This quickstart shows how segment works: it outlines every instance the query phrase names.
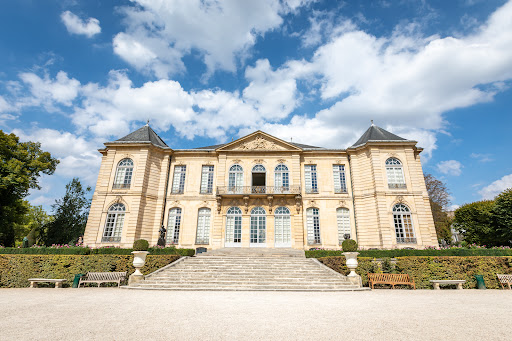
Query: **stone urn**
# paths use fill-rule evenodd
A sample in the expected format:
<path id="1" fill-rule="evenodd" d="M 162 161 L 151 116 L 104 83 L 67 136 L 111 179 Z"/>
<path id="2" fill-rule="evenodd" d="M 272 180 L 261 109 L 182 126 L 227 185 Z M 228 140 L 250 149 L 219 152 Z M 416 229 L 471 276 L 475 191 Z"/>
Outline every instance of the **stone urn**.
<path id="1" fill-rule="evenodd" d="M 129 279 L 128 284 L 130 285 L 137 282 L 144 280 L 144 276 L 140 270 L 143 266 L 144 266 L 146 257 L 149 252 L 147 251 L 133 251 L 131 252 L 134 256 L 133 265 L 134 266 L 136 270 L 133 274 L 129 276 Z"/>
<path id="2" fill-rule="evenodd" d="M 346 263 L 347 267 L 350 271 L 349 275 L 347 276 L 358 276 L 355 271 L 358 265 L 357 256 L 360 253 L 356 252 L 343 252 L 343 256 L 344 255 L 346 259 Z"/>

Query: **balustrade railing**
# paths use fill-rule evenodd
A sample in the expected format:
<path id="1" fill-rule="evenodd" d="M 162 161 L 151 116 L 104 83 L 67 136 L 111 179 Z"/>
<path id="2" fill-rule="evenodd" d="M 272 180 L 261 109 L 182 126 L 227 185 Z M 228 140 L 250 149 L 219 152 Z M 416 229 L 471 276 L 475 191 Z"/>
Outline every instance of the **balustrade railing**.
<path id="1" fill-rule="evenodd" d="M 263 194 L 300 194 L 301 190 L 300 186 L 296 185 L 297 186 L 217 186 L 217 195 L 240 195 Z"/>

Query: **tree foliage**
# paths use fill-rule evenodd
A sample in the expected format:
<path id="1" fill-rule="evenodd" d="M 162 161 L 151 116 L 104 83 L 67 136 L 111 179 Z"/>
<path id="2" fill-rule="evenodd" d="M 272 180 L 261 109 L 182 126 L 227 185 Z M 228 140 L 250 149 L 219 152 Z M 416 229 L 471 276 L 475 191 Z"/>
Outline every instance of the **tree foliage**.
<path id="1" fill-rule="evenodd" d="M 15 223 L 21 219 L 28 210 L 27 206 L 23 200 L 29 193 L 29 189 L 40 189 L 38 182 L 39 177 L 43 174 L 53 174 L 59 161 L 52 157 L 50 153 L 42 151 L 40 147 L 40 143 L 30 142 L 20 142 L 18 137 L 13 134 L 7 134 L 0 130 L 0 245 L 9 246 L 13 246 L 15 239 Z"/>
<path id="2" fill-rule="evenodd" d="M 493 223 L 496 228 L 496 233 L 502 244 L 505 245 L 508 241 L 508 245 L 512 245 L 512 188 L 509 188 L 501 193 L 495 198 L 493 212 Z"/>
<path id="3" fill-rule="evenodd" d="M 87 220 L 91 200 L 86 196 L 91 190 L 90 186 L 84 189 L 78 178 L 74 178 L 71 182 L 66 185 L 66 192 L 63 198 L 57 199 L 54 205 L 52 205 L 53 213 L 53 220 L 45 226 L 46 231 L 45 242 L 46 245 L 71 243 L 76 243 L 79 237 L 83 235 Z"/>
<path id="4" fill-rule="evenodd" d="M 470 244 L 484 245 L 491 246 L 498 245 L 495 233 L 495 229 L 493 228 L 492 219 L 494 204 L 494 200 L 484 200 L 463 205 L 455 211 L 454 220 L 454 225 L 463 235 L 466 242 Z"/>
<path id="5" fill-rule="evenodd" d="M 428 193 L 438 240 L 444 240 L 449 243 L 451 240 L 451 220 L 448 216 L 446 209 L 450 202 L 450 194 L 445 184 L 430 174 L 425 174 L 424 178 Z"/>

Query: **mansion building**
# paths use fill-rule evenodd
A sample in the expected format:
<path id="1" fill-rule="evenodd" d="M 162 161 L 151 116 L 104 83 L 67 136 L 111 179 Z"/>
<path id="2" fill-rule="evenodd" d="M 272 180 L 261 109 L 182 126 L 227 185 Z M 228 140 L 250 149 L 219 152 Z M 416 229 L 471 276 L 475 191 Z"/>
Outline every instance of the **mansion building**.
<path id="1" fill-rule="evenodd" d="M 103 155 L 83 242 L 92 247 L 111 246 L 131 247 L 135 240 L 146 239 L 152 246 L 157 244 L 162 226 L 166 228 L 165 242 L 181 248 L 204 247 L 214 249 L 229 247 L 253 247 L 305 249 L 316 248 L 339 249 L 343 240 L 350 238 L 356 240 L 361 248 L 421 248 L 438 245 L 432 214 L 419 155 L 422 149 L 416 146 L 416 141 L 407 140 L 372 124 L 356 143 L 347 149 L 330 149 L 284 141 L 259 130 L 229 143 L 192 149 L 172 149 L 147 125 L 117 141 L 105 143 L 105 148 L 98 151 Z"/>

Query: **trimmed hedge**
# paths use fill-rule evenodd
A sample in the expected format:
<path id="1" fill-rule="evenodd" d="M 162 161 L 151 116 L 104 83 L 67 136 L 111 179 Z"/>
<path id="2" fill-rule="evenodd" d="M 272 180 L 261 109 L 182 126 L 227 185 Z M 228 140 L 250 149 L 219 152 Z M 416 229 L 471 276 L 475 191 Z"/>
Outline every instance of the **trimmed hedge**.
<path id="1" fill-rule="evenodd" d="M 45 278 L 63 278 L 68 279 L 64 286 L 71 286 L 75 274 L 90 272 L 104 272 L 127 271 L 129 277 L 135 270 L 132 264 L 133 260 L 133 256 L 123 255 L 0 255 L 0 287 L 17 288 L 29 286 L 28 279 L 36 277 Z M 179 259 L 180 255 L 147 255 L 145 266 L 142 269 L 143 274 L 148 274 Z"/>
<path id="2" fill-rule="evenodd" d="M 100 248 L 73 247 L 32 247 L 28 248 L 0 248 L 0 254 L 13 254 L 52 255 L 50 254 L 57 255 L 105 255 L 109 254 L 124 255 L 130 255 L 133 249 L 129 248 L 106 247 Z M 153 255 L 169 255 L 192 256 L 196 253 L 194 249 L 180 249 L 172 247 L 161 248 L 156 247 L 147 249 Z"/>
<path id="3" fill-rule="evenodd" d="M 490 289 L 497 289 L 501 288 L 496 275 L 497 273 L 506 274 L 512 274 L 512 257 L 480 257 L 476 256 L 466 257 L 415 257 L 402 257 L 396 258 L 395 269 L 396 273 L 404 273 L 408 274 L 413 278 L 418 289 L 433 289 L 429 280 L 438 279 L 463 279 L 467 282 L 462 286 L 465 288 L 476 288 L 476 280 L 474 276 L 478 274 L 484 276 L 486 287 Z M 363 285 L 368 286 L 367 272 L 379 272 L 378 266 L 374 258 L 358 257 L 359 265 L 356 271 L 362 277 Z M 317 259 L 322 263 L 336 271 L 345 275 L 349 273 L 345 263 L 345 257 L 325 257 Z"/>
<path id="4" fill-rule="evenodd" d="M 424 250 L 411 249 L 375 250 L 358 250 L 360 257 L 383 258 L 388 257 L 393 258 L 411 256 L 512 256 L 512 249 L 497 249 L 475 248 L 476 249 L 468 248 L 450 248 L 448 249 L 422 249 Z M 342 250 L 309 250 L 305 252 L 307 258 L 317 258 L 333 256 L 342 256 Z"/>

